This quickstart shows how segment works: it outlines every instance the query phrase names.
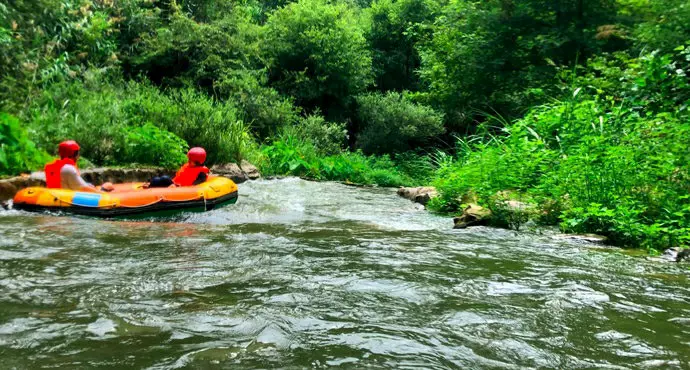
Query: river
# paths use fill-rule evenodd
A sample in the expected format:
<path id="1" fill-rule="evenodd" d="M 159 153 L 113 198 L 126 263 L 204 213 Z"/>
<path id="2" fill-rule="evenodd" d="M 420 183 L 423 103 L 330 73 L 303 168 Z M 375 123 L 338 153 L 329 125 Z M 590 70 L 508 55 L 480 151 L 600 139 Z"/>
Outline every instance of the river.
<path id="1" fill-rule="evenodd" d="M 207 213 L 184 215 L 174 220 L 126 222 L 32 214 L 10 211 L 0 212 L 0 368 L 66 367 L 71 368 L 365 368 L 690 368 L 690 285 L 687 265 L 652 261 L 613 250 L 607 251 L 558 239 L 548 232 L 517 232 L 480 227 L 453 231 L 451 219 L 432 215 L 415 204 L 396 196 L 394 189 L 367 189 L 290 178 L 243 183 L 238 204 Z"/>

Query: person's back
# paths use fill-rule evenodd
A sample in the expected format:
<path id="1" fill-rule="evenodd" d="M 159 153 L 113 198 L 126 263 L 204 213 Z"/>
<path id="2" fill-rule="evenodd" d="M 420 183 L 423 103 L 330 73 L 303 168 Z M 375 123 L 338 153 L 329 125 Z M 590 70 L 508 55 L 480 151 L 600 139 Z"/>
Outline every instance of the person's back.
<path id="1" fill-rule="evenodd" d="M 58 151 L 60 158 L 50 163 L 45 166 L 46 184 L 46 188 L 58 188 L 91 192 L 98 192 L 98 189 L 85 181 L 81 177 L 76 163 L 79 156 L 80 148 L 76 141 L 65 141 L 59 144 Z M 108 191 L 113 186 L 106 182 L 101 189 Z"/>
<path id="2" fill-rule="evenodd" d="M 81 176 L 76 166 L 71 164 L 66 164 L 60 169 L 61 184 L 61 188 L 66 189 L 76 190 L 80 190 L 93 187 L 93 186 L 85 181 Z"/>
<path id="3" fill-rule="evenodd" d="M 209 173 L 209 169 L 203 165 L 206 159 L 206 151 L 202 148 L 197 147 L 190 149 L 187 155 L 188 156 L 189 162 L 184 165 L 177 171 L 176 175 L 172 180 L 175 185 L 180 186 L 191 186 L 200 184 L 206 181 Z"/>

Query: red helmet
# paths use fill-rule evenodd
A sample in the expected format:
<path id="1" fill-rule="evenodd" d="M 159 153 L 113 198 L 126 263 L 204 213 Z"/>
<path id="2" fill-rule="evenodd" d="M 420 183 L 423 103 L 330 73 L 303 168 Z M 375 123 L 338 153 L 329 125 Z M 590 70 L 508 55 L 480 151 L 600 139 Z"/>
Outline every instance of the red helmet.
<path id="1" fill-rule="evenodd" d="M 205 162 L 206 158 L 206 152 L 203 148 L 199 147 L 194 147 L 189 150 L 187 154 L 189 161 L 194 162 L 201 164 Z"/>
<path id="2" fill-rule="evenodd" d="M 71 140 L 68 141 L 64 141 L 59 144 L 58 149 L 58 153 L 61 158 L 69 158 L 74 157 L 79 153 L 80 147 L 77 142 Z"/>

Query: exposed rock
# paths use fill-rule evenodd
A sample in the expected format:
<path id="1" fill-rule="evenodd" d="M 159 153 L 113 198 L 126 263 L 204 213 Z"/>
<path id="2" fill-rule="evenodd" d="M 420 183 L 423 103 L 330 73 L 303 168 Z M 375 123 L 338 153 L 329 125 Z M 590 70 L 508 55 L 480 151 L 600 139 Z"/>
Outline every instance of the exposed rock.
<path id="1" fill-rule="evenodd" d="M 10 179 L 0 180 L 0 200 L 5 200 L 13 198 L 16 193 L 19 189 L 17 187 L 18 183 L 17 178 L 12 178 Z"/>
<path id="2" fill-rule="evenodd" d="M 240 167 L 242 171 L 246 174 L 247 178 L 251 180 L 255 180 L 261 177 L 261 175 L 258 169 L 253 165 L 247 161 L 246 160 L 242 160 L 240 164 Z"/>
<path id="3" fill-rule="evenodd" d="M 94 168 L 94 169 L 81 170 L 81 174 L 85 181 L 89 182 L 95 185 L 99 185 L 108 182 L 116 183 L 133 182 L 147 182 L 153 177 L 168 173 L 169 172 L 162 168 L 137 168 L 133 169 L 119 168 Z"/>
<path id="4" fill-rule="evenodd" d="M 680 262 L 684 260 L 690 261 L 690 248 L 685 249 L 679 248 L 670 248 L 665 250 L 663 254 L 661 255 L 661 259 L 666 261 L 673 262 Z"/>
<path id="5" fill-rule="evenodd" d="M 211 172 L 227 177 L 231 179 L 236 183 L 241 183 L 247 181 L 247 176 L 240 168 L 237 164 L 233 163 L 226 163 L 228 164 L 215 165 L 211 168 Z"/>
<path id="6" fill-rule="evenodd" d="M 437 188 L 431 187 L 402 187 L 398 189 L 397 194 L 405 198 L 420 204 L 425 205 L 433 198 L 438 196 Z"/>
<path id="7" fill-rule="evenodd" d="M 32 174 L 32 175 L 23 174 L 23 175 L 2 180 L 0 180 L 0 201 L 8 200 L 13 198 L 17 191 L 24 188 L 32 186 L 41 186 L 45 185 L 45 180 L 41 178 L 41 176 Z"/>
<path id="8" fill-rule="evenodd" d="M 679 251 L 676 256 L 675 262 L 679 262 L 683 260 L 683 259 L 687 259 L 690 260 L 690 249 L 683 249 Z"/>
<path id="9" fill-rule="evenodd" d="M 601 244 L 606 244 L 608 238 L 604 236 L 593 234 L 559 234 L 552 237 L 556 239 L 567 240 L 584 243 Z"/>
<path id="10" fill-rule="evenodd" d="M 475 204 L 469 204 L 463 211 L 462 215 L 454 218 L 454 229 L 463 229 L 469 226 L 476 226 L 487 225 L 491 218 L 492 214 L 490 210 Z"/>

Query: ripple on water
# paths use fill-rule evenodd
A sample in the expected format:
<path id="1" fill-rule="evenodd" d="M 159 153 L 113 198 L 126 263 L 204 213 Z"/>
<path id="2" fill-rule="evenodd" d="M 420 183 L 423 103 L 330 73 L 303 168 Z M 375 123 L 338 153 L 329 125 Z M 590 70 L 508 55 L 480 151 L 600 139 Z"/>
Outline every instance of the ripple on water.
<path id="1" fill-rule="evenodd" d="M 361 188 L 291 179 L 241 183 L 239 203 L 216 211 L 163 220 L 115 222 L 0 211 L 0 347 L 5 367 L 205 368 L 334 368 L 686 368 L 690 360 L 690 283 L 681 265 L 657 263 L 615 252 L 605 253 L 552 238 L 552 231 L 519 233 L 482 227 L 451 231 L 451 219 L 429 214 L 418 205 L 396 196 L 393 189 Z"/>

